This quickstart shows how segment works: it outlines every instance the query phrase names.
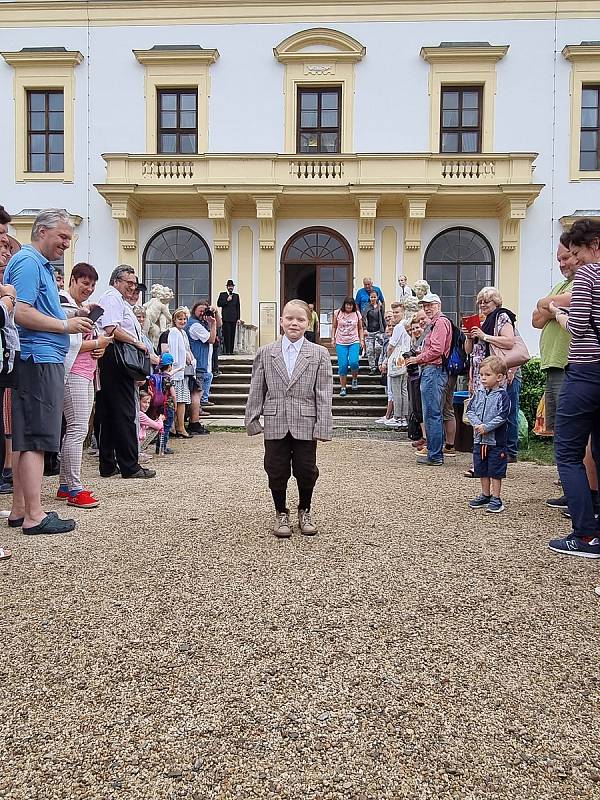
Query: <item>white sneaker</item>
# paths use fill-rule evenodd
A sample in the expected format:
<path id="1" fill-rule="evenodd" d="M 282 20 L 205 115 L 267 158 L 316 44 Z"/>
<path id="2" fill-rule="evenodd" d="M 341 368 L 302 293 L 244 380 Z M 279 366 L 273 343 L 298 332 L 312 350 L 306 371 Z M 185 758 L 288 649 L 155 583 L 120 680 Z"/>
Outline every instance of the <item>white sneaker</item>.
<path id="1" fill-rule="evenodd" d="M 384 416 L 381 417 L 375 420 L 375 423 L 378 424 L 386 424 L 388 418 Z"/>
<path id="2" fill-rule="evenodd" d="M 384 424 L 387 426 L 392 427 L 398 427 L 400 426 L 400 422 L 394 417 L 390 417 L 392 418 L 387 419 Z"/>
<path id="3" fill-rule="evenodd" d="M 317 534 L 318 530 L 312 520 L 310 511 L 298 509 L 298 518 L 300 531 L 303 535 L 312 536 Z"/>
<path id="4" fill-rule="evenodd" d="M 289 512 L 276 513 L 276 518 L 273 527 L 273 532 L 276 537 L 281 538 L 287 538 L 291 537 L 292 533 L 289 521 Z"/>

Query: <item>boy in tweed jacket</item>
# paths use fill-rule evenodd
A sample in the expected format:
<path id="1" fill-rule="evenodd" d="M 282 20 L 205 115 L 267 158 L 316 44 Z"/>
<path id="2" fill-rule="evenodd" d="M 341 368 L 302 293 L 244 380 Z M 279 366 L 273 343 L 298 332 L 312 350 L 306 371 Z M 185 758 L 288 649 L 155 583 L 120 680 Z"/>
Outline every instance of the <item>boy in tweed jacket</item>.
<path id="1" fill-rule="evenodd" d="M 288 538 L 292 535 L 286 499 L 287 484 L 292 470 L 298 484 L 299 496 L 298 520 L 301 534 L 314 535 L 318 532 L 310 513 L 313 490 L 319 473 L 316 463 L 317 441 L 329 441 L 332 437 L 332 403 L 333 381 L 330 354 L 326 349 L 307 340 L 304 335 L 310 321 L 310 312 L 306 303 L 293 299 L 284 307 L 280 321 L 284 334 L 278 341 L 260 348 L 255 357 L 244 422 L 249 436 L 264 432 L 265 448 L 264 465 L 276 510 L 276 518 L 273 531 L 277 537 Z M 264 429 L 260 422 L 261 413 L 264 418 Z"/>

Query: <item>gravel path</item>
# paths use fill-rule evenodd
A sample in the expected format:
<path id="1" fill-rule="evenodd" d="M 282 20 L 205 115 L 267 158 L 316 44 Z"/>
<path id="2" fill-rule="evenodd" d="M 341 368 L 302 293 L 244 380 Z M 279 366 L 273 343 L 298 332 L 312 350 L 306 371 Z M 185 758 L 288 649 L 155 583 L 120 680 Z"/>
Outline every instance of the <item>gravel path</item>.
<path id="1" fill-rule="evenodd" d="M 316 539 L 274 540 L 264 521 L 271 521 L 260 437 L 214 432 L 211 437 L 174 443 L 177 455 L 160 460 L 160 481 L 138 482 L 96 478 L 96 463 L 88 458 L 84 470 L 104 501 L 98 511 L 76 511 L 80 525 L 71 536 L 28 538 L 3 527 L 0 543 L 13 548 L 13 560 L 0 564 L 0 797 L 30 800 L 96 798 L 140 800 L 278 798 L 298 800 L 493 798 L 599 798 L 600 792 L 599 598 L 593 593 L 600 576 L 597 562 L 555 556 L 545 549 L 549 534 L 568 527 L 539 501 L 555 492 L 553 469 L 519 463 L 506 483 L 507 512 L 496 517 L 464 508 L 477 483 L 460 477 L 468 459 L 462 455 L 442 469 L 417 468 L 407 442 L 341 439 L 320 447 L 321 478 L 313 507 L 322 532 Z M 50 479 L 45 484 L 46 508 L 55 507 Z"/>

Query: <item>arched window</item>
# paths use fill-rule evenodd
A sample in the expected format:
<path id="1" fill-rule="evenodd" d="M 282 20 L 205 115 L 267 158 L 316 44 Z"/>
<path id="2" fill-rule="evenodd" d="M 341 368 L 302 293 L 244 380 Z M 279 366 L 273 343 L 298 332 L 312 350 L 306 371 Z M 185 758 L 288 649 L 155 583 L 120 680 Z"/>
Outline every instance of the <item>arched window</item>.
<path id="1" fill-rule="evenodd" d="M 148 288 L 157 283 L 168 286 L 173 290 L 175 307 L 182 305 L 191 308 L 195 301 L 210 298 L 211 280 L 211 256 L 207 245 L 203 238 L 192 230 L 182 227 L 171 227 L 156 234 L 148 243 L 144 251 L 143 264 L 143 279 Z"/>
<path id="2" fill-rule="evenodd" d="M 477 294 L 484 286 L 493 285 L 494 277 L 494 253 L 488 241 L 479 233 L 471 229 L 458 227 L 444 231 L 434 238 L 426 250 L 424 262 L 424 276 L 430 285 L 432 292 L 440 296 L 444 313 L 458 324 L 461 315 L 468 315 L 476 312 L 475 304 Z"/>

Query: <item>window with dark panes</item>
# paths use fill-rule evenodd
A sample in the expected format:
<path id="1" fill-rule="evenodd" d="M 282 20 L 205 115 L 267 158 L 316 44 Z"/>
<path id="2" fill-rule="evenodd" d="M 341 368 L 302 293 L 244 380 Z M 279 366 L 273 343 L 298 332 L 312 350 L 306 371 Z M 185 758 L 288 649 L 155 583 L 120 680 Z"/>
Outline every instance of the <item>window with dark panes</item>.
<path id="1" fill-rule="evenodd" d="M 297 152 L 302 153 L 339 153 L 341 149 L 341 87 L 330 87 L 328 88 L 299 88 L 297 101 Z"/>
<path id="2" fill-rule="evenodd" d="M 424 261 L 424 276 L 431 287 L 431 291 L 439 295 L 442 302 L 442 312 L 458 325 L 462 316 L 477 313 L 476 298 L 479 291 L 486 286 L 494 285 L 494 253 L 486 239 L 479 232 L 466 228 L 453 228 L 442 232 L 432 240 L 426 251 Z"/>
<path id="3" fill-rule="evenodd" d="M 443 87 L 441 103 L 440 148 L 441 153 L 476 153 L 481 152 L 482 87 Z"/>
<path id="4" fill-rule="evenodd" d="M 197 91 L 192 89 L 158 90 L 158 152 L 162 154 L 197 154 Z"/>
<path id="5" fill-rule="evenodd" d="M 580 136 L 580 171 L 600 171 L 600 86 L 583 85 L 582 90 L 581 125 Z"/>
<path id="6" fill-rule="evenodd" d="M 211 297 L 211 256 L 207 244 L 201 236 L 188 228 L 180 227 L 172 227 L 157 233 L 147 244 L 143 258 L 143 270 L 144 282 L 149 286 L 156 284 L 167 285 L 174 291 L 174 307 L 183 305 L 191 308 L 196 301 Z"/>
<path id="7" fill-rule="evenodd" d="M 64 95 L 62 90 L 37 91 L 27 91 L 28 127 L 28 172 L 45 173 L 64 172 Z"/>

